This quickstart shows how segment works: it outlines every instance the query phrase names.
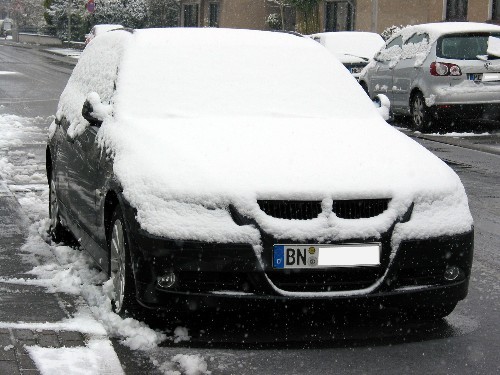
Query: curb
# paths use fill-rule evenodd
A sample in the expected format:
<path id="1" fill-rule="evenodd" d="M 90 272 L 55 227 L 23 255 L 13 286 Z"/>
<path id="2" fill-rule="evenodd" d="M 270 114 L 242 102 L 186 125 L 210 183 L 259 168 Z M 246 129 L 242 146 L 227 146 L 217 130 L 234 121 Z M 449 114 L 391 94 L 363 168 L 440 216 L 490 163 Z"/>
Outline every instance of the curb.
<path id="1" fill-rule="evenodd" d="M 491 145 L 485 144 L 480 144 L 472 142 L 466 139 L 444 136 L 436 136 L 418 133 L 412 131 L 407 129 L 403 129 L 398 127 L 398 130 L 410 137 L 412 137 L 431 141 L 439 143 L 451 145 L 473 150 L 496 155 L 500 155 L 500 144 L 496 143 L 496 147 Z"/>

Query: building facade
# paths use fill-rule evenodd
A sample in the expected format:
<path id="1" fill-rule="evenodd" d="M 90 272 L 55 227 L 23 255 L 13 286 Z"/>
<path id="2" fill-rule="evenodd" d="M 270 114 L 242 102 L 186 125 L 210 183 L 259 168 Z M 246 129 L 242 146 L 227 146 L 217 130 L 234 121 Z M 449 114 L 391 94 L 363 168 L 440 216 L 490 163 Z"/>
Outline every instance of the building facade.
<path id="1" fill-rule="evenodd" d="M 349 30 L 381 32 L 388 27 L 432 22 L 451 21 L 463 21 L 486 22 L 500 24 L 500 0 L 420 0 L 416 2 L 404 0 L 321 0 L 313 15 L 317 20 L 317 31 L 338 31 Z M 280 7 L 280 0 L 181 0 L 181 9 L 180 26 L 189 27 L 219 27 L 267 30 L 274 28 L 282 28 L 286 30 L 295 30 L 299 24 L 295 10 L 288 6 Z M 270 18 L 278 19 L 278 25 L 271 23 Z"/>

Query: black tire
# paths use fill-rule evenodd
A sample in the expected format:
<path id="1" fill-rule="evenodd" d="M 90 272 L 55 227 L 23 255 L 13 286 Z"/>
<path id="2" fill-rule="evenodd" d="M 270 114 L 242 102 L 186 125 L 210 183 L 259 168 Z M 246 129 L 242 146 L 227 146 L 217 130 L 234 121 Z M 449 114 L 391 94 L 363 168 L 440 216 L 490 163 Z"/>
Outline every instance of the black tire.
<path id="1" fill-rule="evenodd" d="M 57 193 L 55 183 L 50 175 L 49 182 L 49 213 L 50 223 L 48 233 L 56 244 L 62 242 L 71 246 L 76 244 L 77 242 L 74 237 L 68 229 L 62 225 L 59 214 L 59 203 L 57 199 Z"/>
<path id="2" fill-rule="evenodd" d="M 411 99 L 411 109 L 412 125 L 413 129 L 422 132 L 427 131 L 431 128 L 432 120 L 429 108 L 426 104 L 422 92 L 416 92 Z"/>
<path id="3" fill-rule="evenodd" d="M 140 309 L 136 297 L 135 281 L 132 270 L 130 254 L 130 244 L 122 212 L 118 205 L 114 211 L 112 216 L 111 223 L 108 233 L 109 262 L 108 273 L 113 285 L 112 306 L 113 311 L 122 316 L 137 316 Z"/>

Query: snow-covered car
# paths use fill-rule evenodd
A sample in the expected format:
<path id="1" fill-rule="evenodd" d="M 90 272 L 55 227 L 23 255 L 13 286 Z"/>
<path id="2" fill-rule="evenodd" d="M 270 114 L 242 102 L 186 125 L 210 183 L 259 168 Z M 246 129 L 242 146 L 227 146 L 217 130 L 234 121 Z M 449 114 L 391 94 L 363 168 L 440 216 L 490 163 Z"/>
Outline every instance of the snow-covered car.
<path id="1" fill-rule="evenodd" d="M 344 64 L 344 65 L 357 80 L 362 70 L 380 49 L 384 44 L 383 38 L 378 34 L 370 32 L 342 31 L 337 32 L 327 32 L 312 34 L 310 37 L 322 45 Z"/>
<path id="2" fill-rule="evenodd" d="M 463 185 L 457 175 L 442 161 L 381 119 L 373 103 L 340 62 L 313 40 L 288 34 L 245 30 L 176 28 L 172 29 L 115 30 L 96 38 L 82 54 L 60 98 L 55 121 L 50 126 L 46 156 L 50 198 L 50 232 L 56 241 L 70 231 L 110 277 L 108 285 L 115 312 L 132 311 L 137 303 L 148 308 L 198 306 L 245 306 L 250 302 L 278 306 L 356 306 L 361 309 L 398 309 L 436 318 L 447 315 L 467 293 L 473 252 L 473 223 Z"/>
<path id="3" fill-rule="evenodd" d="M 369 65 L 361 72 L 360 83 L 372 97 L 378 94 L 384 94 L 389 97 L 393 114 L 398 115 L 411 115 L 413 127 L 417 130 L 425 131 L 454 119 L 473 119 L 484 118 L 492 120 L 500 120 L 500 48 L 495 46 L 500 44 L 500 26 L 488 24 L 461 22 L 425 24 L 406 27 L 391 37 Z"/>
<path id="4" fill-rule="evenodd" d="M 123 28 L 123 26 L 118 24 L 100 24 L 93 26 L 89 33 L 85 35 L 85 45 L 89 44 L 95 37 L 101 34 L 109 31 Z"/>

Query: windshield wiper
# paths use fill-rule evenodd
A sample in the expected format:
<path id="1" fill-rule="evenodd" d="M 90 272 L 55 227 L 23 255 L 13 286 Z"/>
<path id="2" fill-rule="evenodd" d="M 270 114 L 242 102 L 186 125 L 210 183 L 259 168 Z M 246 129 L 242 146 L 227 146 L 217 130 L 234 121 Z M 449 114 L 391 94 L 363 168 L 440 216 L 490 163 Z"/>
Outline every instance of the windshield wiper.
<path id="1" fill-rule="evenodd" d="M 369 60 L 369 58 L 364 57 L 355 55 L 353 54 L 343 53 L 344 55 L 349 56 L 356 57 L 368 62 Z"/>

